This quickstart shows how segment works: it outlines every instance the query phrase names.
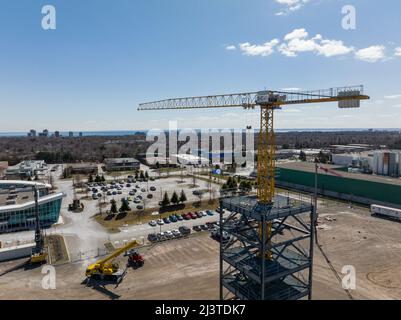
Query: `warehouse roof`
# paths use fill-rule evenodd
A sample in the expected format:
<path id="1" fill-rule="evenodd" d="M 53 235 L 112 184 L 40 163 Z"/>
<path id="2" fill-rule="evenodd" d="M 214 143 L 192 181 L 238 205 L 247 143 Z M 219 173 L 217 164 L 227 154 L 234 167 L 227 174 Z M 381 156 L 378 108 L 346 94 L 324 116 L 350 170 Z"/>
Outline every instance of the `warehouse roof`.
<path id="1" fill-rule="evenodd" d="M 369 174 L 357 173 L 352 173 L 341 171 L 337 172 L 344 178 L 354 179 L 386 184 L 391 184 L 401 186 L 401 178 L 394 178 L 387 176 L 382 176 Z M 282 168 L 291 170 L 295 170 L 314 173 L 315 171 L 315 167 L 314 163 L 306 162 L 301 162 L 277 162 L 276 167 L 278 168 Z M 325 164 L 321 165 L 327 168 L 336 170 L 344 167 L 335 165 L 329 165 Z M 320 169 L 318 174 L 325 175 L 329 175 L 334 176 L 330 173 L 326 173 Z"/>

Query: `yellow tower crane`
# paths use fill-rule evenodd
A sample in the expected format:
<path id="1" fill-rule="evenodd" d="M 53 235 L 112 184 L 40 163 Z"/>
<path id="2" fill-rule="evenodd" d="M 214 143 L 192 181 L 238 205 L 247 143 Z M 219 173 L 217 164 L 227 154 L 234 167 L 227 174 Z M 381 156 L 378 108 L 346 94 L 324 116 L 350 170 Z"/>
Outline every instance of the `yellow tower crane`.
<path id="1" fill-rule="evenodd" d="M 286 105 L 338 102 L 339 108 L 358 108 L 360 105 L 360 101 L 370 99 L 369 96 L 363 94 L 363 86 L 351 86 L 347 87 L 343 87 L 320 90 L 288 92 L 289 91 L 276 91 L 268 90 L 255 92 L 217 95 L 170 99 L 140 104 L 137 110 L 174 110 L 187 109 L 220 108 L 241 107 L 245 109 L 253 109 L 257 106 L 261 108 L 260 121 L 260 128 L 258 139 L 257 180 L 257 195 L 259 204 L 263 206 L 271 206 L 272 204 L 275 192 L 275 154 L 274 111 Z M 268 223 L 267 232 L 270 233 L 272 223 Z M 270 259 L 270 252 L 266 258 Z"/>

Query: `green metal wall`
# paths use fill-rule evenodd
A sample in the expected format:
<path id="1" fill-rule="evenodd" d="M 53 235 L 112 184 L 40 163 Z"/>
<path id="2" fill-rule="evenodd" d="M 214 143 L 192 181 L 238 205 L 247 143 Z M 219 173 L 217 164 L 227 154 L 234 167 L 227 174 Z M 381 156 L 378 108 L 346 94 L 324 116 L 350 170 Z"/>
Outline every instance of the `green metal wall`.
<path id="1" fill-rule="evenodd" d="M 318 174 L 318 187 L 319 189 L 362 197 L 378 201 L 392 203 L 401 205 L 401 186 L 374 182 L 363 180 L 344 178 L 335 176 Z M 276 179 L 285 182 L 304 186 L 314 188 L 314 173 L 288 169 L 284 168 L 279 168 L 280 173 Z"/>

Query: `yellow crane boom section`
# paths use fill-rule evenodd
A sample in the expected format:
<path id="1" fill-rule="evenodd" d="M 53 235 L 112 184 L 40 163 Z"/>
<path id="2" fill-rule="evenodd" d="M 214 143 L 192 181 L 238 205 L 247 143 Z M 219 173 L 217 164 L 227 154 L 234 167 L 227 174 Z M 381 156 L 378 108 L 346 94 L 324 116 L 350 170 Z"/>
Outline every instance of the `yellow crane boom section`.
<path id="1" fill-rule="evenodd" d="M 105 258 L 100 260 L 95 263 L 97 265 L 103 265 L 110 261 L 114 259 L 126 251 L 132 248 L 139 246 L 141 244 L 137 241 L 135 240 L 131 242 L 119 249 L 118 249 L 110 255 Z"/>

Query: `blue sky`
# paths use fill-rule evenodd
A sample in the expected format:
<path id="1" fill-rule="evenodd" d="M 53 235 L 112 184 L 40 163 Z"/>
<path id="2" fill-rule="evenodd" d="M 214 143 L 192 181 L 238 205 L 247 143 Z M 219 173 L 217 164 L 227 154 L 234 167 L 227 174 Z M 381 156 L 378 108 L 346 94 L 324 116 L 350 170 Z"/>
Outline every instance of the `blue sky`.
<path id="1" fill-rule="evenodd" d="M 168 120 L 179 120 L 179 126 L 196 128 L 213 127 L 244 128 L 248 123 L 257 126 L 258 112 L 245 112 L 239 109 L 165 112 L 136 112 L 138 103 L 166 98 L 287 88 L 316 89 L 347 85 L 364 84 L 366 93 L 372 96 L 371 101 L 363 104 L 361 109 L 339 110 L 335 104 L 292 106 L 276 113 L 276 128 L 388 128 L 401 127 L 401 22 L 399 15 L 401 4 L 399 0 L 378 1 L 354 0 L 178 0 L 83 0 L 0 0 L 0 131 L 25 131 L 31 128 L 68 131 L 113 130 L 130 130 L 168 127 Z M 56 6 L 57 30 L 42 30 L 42 7 L 48 4 Z M 356 30 L 344 30 L 341 25 L 343 6 L 350 4 L 356 8 Z"/>

